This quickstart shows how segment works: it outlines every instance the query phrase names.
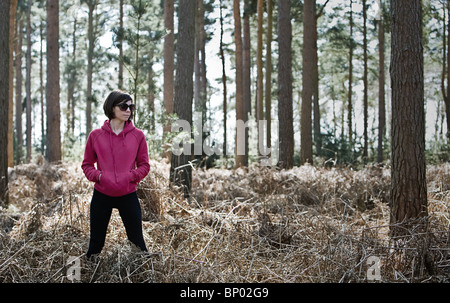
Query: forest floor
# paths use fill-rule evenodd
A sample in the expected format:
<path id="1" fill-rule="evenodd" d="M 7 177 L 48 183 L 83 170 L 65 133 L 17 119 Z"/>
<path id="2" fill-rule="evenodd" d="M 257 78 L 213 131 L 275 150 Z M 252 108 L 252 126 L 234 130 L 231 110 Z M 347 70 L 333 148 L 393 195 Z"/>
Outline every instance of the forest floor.
<path id="1" fill-rule="evenodd" d="M 87 261 L 84 257 L 89 239 L 89 207 L 93 186 L 84 176 L 78 162 L 50 165 L 44 163 L 19 165 L 9 171 L 10 208 L 0 210 L 0 282 L 146 282 L 372 282 L 450 282 L 450 163 L 429 166 L 427 170 L 429 218 L 426 232 L 412 232 L 399 240 L 392 240 L 389 234 L 389 214 L 390 168 L 368 167 L 358 171 L 347 168 L 320 168 L 307 165 L 287 170 L 254 166 L 247 169 L 197 169 L 193 171 L 192 196 L 188 201 L 175 189 L 168 186 L 169 165 L 163 162 L 152 161 L 150 174 L 137 186 L 142 208 L 144 236 L 151 256 L 141 253 L 128 242 L 124 228 L 117 210 L 113 212 L 104 249 L 95 261 Z M 70 274 L 74 264 L 81 268 L 75 279 Z"/>

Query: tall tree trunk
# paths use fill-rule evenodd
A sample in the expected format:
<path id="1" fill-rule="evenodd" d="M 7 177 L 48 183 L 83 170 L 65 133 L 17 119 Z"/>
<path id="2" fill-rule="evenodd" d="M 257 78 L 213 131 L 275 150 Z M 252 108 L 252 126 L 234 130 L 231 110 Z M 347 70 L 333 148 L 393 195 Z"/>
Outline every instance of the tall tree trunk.
<path id="1" fill-rule="evenodd" d="M 164 76 L 163 96 L 164 110 L 166 115 L 173 113 L 174 91 L 174 0 L 164 0 L 164 26 L 168 32 L 165 36 L 164 41 L 164 63 L 163 72 Z M 163 132 L 163 140 L 165 141 L 170 130 L 170 123 L 168 122 L 164 125 Z M 170 152 L 163 150 L 163 157 L 170 158 Z"/>
<path id="2" fill-rule="evenodd" d="M 118 38 L 119 40 L 119 65 L 118 84 L 118 88 L 122 90 L 124 88 L 123 83 L 123 42 L 124 28 L 123 24 L 124 12 L 123 13 L 124 0 L 120 0 L 119 6 L 119 33 L 120 33 Z"/>
<path id="3" fill-rule="evenodd" d="M 72 68 L 69 72 L 67 87 L 67 99 L 66 128 L 66 137 L 73 136 L 74 134 L 74 125 L 73 120 L 74 122 L 75 106 L 75 99 L 74 95 L 75 91 L 75 86 L 77 82 L 76 55 L 77 56 L 76 50 L 77 44 L 76 34 L 77 30 L 77 20 L 75 16 L 74 18 L 73 28 L 72 35 L 72 53 L 71 64 Z"/>
<path id="4" fill-rule="evenodd" d="M 59 97 L 60 89 L 59 78 L 60 80 L 59 61 L 59 0 L 47 0 L 47 94 L 46 92 L 47 100 L 47 160 L 50 162 L 56 162 L 61 160 L 61 145 L 60 122 L 60 102 Z"/>
<path id="5" fill-rule="evenodd" d="M 301 147 L 300 162 L 301 164 L 308 163 L 313 163 L 313 158 L 312 125 L 312 105 L 314 90 L 314 62 L 310 59 L 314 57 L 314 26 L 316 18 L 315 9 L 315 0 L 304 0 L 304 16 L 303 25 L 304 29 L 303 42 L 303 58 L 302 79 L 303 83 L 302 96 L 301 127 Z"/>
<path id="6" fill-rule="evenodd" d="M 350 0 L 350 14 L 349 21 L 350 25 L 349 48 L 349 56 L 348 87 L 348 121 L 347 119 L 348 125 L 348 136 L 350 151 L 353 152 L 353 123 L 352 119 L 353 115 L 352 91 L 353 77 L 353 47 L 354 49 L 353 42 L 353 0 Z"/>
<path id="7" fill-rule="evenodd" d="M 16 160 L 16 164 L 20 164 L 22 160 L 23 139 L 22 118 L 22 88 L 23 84 L 22 67 L 22 62 L 23 54 L 22 50 L 23 38 L 23 18 L 21 9 L 18 9 L 17 18 L 18 23 L 17 32 L 17 39 L 15 49 L 15 71 L 16 75 L 15 100 L 15 119 L 16 139 L 17 143 Z"/>
<path id="8" fill-rule="evenodd" d="M 272 87 L 271 83 L 272 73 L 272 46 L 271 48 L 273 32 L 272 28 L 273 24 L 273 0 L 267 0 L 267 13 L 268 17 L 267 24 L 266 59 L 265 77 L 266 81 L 265 86 L 265 118 L 267 125 L 266 140 L 267 138 L 267 147 L 270 148 L 271 146 L 271 109 Z"/>
<path id="9" fill-rule="evenodd" d="M 368 78 L 368 66 L 367 43 L 367 14 L 366 9 L 367 7 L 366 0 L 362 0 L 363 8 L 362 10 L 363 14 L 363 63 L 364 67 L 363 74 L 363 114 L 364 118 L 363 127 L 364 128 L 363 133 L 364 140 L 363 145 L 363 161 L 366 165 L 368 158 Z"/>
<path id="10" fill-rule="evenodd" d="M 444 100 L 445 106 L 445 115 L 447 118 L 447 139 L 450 143 L 450 83 L 450 37 L 448 37 L 447 40 L 447 49 L 449 53 L 448 55 L 447 53 L 447 96 Z M 448 23 L 447 27 L 449 32 L 450 34 L 450 4 L 447 0 Z"/>
<path id="11" fill-rule="evenodd" d="M 10 59 L 8 55 L 2 55 L 0 58 L 0 69 L 5 76 L 0 77 L 0 155 L 0 206 L 5 208 L 9 205 L 8 182 L 8 152 L 7 148 L 8 136 L 8 125 L 9 103 L 9 81 Z M 10 38 L 10 0 L 0 1 L 0 54 L 8 54 L 10 50 L 9 44 L 11 43 Z"/>
<path id="12" fill-rule="evenodd" d="M 291 4 L 291 0 L 278 0 L 279 13 L 278 16 L 278 35 L 279 51 L 278 74 L 278 109 L 279 131 L 279 136 L 280 140 L 279 145 L 279 161 L 278 165 L 283 168 L 291 168 L 293 165 L 293 153 L 294 147 L 293 140 L 293 110 L 292 87 L 292 48 L 291 44 L 292 36 L 292 31 L 290 15 Z"/>
<path id="13" fill-rule="evenodd" d="M 138 90 L 138 84 L 140 65 L 140 51 L 141 45 L 140 41 L 141 37 L 140 33 L 141 29 L 141 23 L 143 15 L 145 11 L 145 6 L 142 2 L 142 0 L 139 0 L 138 6 L 138 10 L 134 11 L 137 18 L 137 24 L 135 37 L 136 41 L 134 46 L 135 54 L 135 64 L 133 80 L 134 84 L 134 102 L 139 109 Z M 137 120 L 139 111 L 135 111 L 133 118 L 135 124 Z"/>
<path id="14" fill-rule="evenodd" d="M 87 102 L 86 109 L 86 138 L 92 130 L 92 103 L 94 98 L 92 90 L 93 66 L 94 49 L 95 45 L 94 22 L 94 12 L 97 5 L 97 0 L 88 0 L 87 2 L 89 11 L 88 16 L 88 43 L 87 66 L 87 85 L 86 98 Z"/>
<path id="15" fill-rule="evenodd" d="M 41 152 L 43 156 L 45 153 L 46 138 L 45 121 L 45 116 L 44 105 L 45 101 L 44 94 L 44 79 L 43 70 L 44 72 L 43 63 L 44 59 L 43 46 L 44 36 L 45 18 L 43 21 L 41 18 L 40 27 L 40 52 L 39 63 L 40 67 L 39 71 L 40 77 L 40 97 L 41 119 Z M 72 121 L 72 133 L 74 128 L 74 118 Z M 73 113 L 72 118 L 75 117 Z"/>
<path id="16" fill-rule="evenodd" d="M 341 131 L 340 138 L 341 136 L 341 141 L 344 141 L 345 139 L 345 101 L 344 104 L 343 104 L 340 117 Z M 346 90 L 344 81 L 342 84 L 344 92 Z"/>
<path id="17" fill-rule="evenodd" d="M 206 54 L 205 49 L 205 36 L 206 36 L 204 24 L 205 15 L 204 14 L 204 5 L 203 0 L 197 0 L 196 23 L 195 53 L 194 66 L 195 79 L 194 92 L 194 107 L 196 112 L 201 112 L 201 126 L 205 125 L 207 113 L 206 102 L 206 69 L 205 58 Z M 201 129 L 197 131 L 202 135 L 197 138 L 201 138 L 201 142 L 196 142 L 202 145 L 208 135 L 208 134 Z M 201 165 L 203 159 L 207 156 L 204 150 L 202 149 L 202 155 L 195 154 L 195 158 L 199 160 Z"/>
<path id="18" fill-rule="evenodd" d="M 322 153 L 322 145 L 321 122 L 321 117 L 319 99 L 319 76 L 318 59 L 318 55 L 317 38 L 318 40 L 317 25 L 318 20 L 323 14 L 324 10 L 326 6 L 330 0 L 326 0 L 318 12 L 315 12 L 315 19 L 313 32 L 314 36 L 314 50 L 312 59 L 314 68 L 313 69 L 313 84 L 314 88 L 313 99 L 313 124 L 314 142 L 316 149 L 316 154 L 320 156 Z M 315 2 L 313 6 L 316 6 Z"/>
<path id="19" fill-rule="evenodd" d="M 319 90 L 319 80 L 318 59 L 318 55 L 317 40 L 318 36 L 317 29 L 317 20 L 321 15 L 328 1 L 327 0 L 318 13 L 316 13 L 315 7 L 314 10 L 314 22 L 312 31 L 314 36 L 313 39 L 313 53 L 311 58 L 313 66 L 313 72 L 312 76 L 313 80 L 313 124 L 314 144 L 316 148 L 316 153 L 319 157 L 322 153 L 322 142 L 320 122 Z M 314 7 L 316 6 L 316 1 L 314 0 Z"/>
<path id="20" fill-rule="evenodd" d="M 14 75 L 13 71 L 14 57 L 14 43 L 15 25 L 17 6 L 17 0 L 11 0 L 10 4 L 9 39 L 9 81 L 8 98 L 9 102 L 8 115 L 8 144 L 7 148 L 8 154 L 8 166 L 13 168 L 14 164 L 14 141 L 13 120 L 14 98 Z"/>
<path id="21" fill-rule="evenodd" d="M 246 123 L 249 119 L 249 115 L 251 115 L 251 49 L 250 26 L 250 7 L 251 5 L 250 0 L 244 0 L 243 32 L 243 69 L 242 73 L 243 77 L 243 89 L 242 87 L 244 113 L 243 118 Z M 244 165 L 248 167 L 249 143 L 249 132 L 248 128 L 245 128 L 245 150 Z"/>
<path id="22" fill-rule="evenodd" d="M 379 124 L 378 129 L 378 139 L 377 162 L 382 164 L 384 156 L 384 149 L 383 144 L 386 133 L 385 94 L 385 56 L 384 51 L 385 47 L 384 36 L 384 22 L 382 17 L 378 22 L 379 58 L 379 89 L 378 98 L 379 96 L 378 115 L 379 115 L 378 120 Z M 380 7 L 381 12 L 383 7 Z M 383 16 L 383 14 L 379 15 Z"/>
<path id="23" fill-rule="evenodd" d="M 147 94 L 147 101 L 149 110 L 150 122 L 150 130 L 152 133 L 155 132 L 156 127 L 155 118 L 155 90 L 154 73 L 153 69 L 154 51 L 155 53 L 154 49 L 151 45 L 150 47 L 149 54 L 149 63 L 147 77 L 147 85 L 148 89 Z"/>
<path id="24" fill-rule="evenodd" d="M 223 40 L 224 32 L 223 4 L 223 0 L 220 0 L 220 43 L 219 47 L 222 67 L 222 74 L 223 96 L 223 132 L 224 130 L 223 139 L 223 147 L 226 164 L 227 167 L 227 80 L 225 63 L 224 46 Z"/>
<path id="25" fill-rule="evenodd" d="M 31 39 L 31 15 L 32 1 L 28 0 L 27 7 L 27 17 L 26 15 L 27 23 L 26 29 L 27 41 L 26 64 L 26 138 L 27 142 L 26 147 L 26 162 L 29 163 L 32 157 L 32 123 L 31 118 L 32 120 L 31 114 L 32 110 L 31 105 L 32 107 L 31 98 L 31 66 L 32 62 L 31 53 L 32 44 Z"/>
<path id="26" fill-rule="evenodd" d="M 236 83 L 236 121 L 243 121 L 244 116 L 243 97 L 243 55 L 241 18 L 240 7 L 240 0 L 233 0 L 233 11 L 235 31 L 234 30 L 235 45 L 235 49 Z M 246 137 L 239 134 L 239 127 L 236 127 L 236 133 L 235 160 L 235 166 L 238 167 L 245 166 L 245 148 L 243 140 Z"/>
<path id="27" fill-rule="evenodd" d="M 198 111 L 200 106 L 200 98 L 201 80 L 200 69 L 201 71 L 200 62 L 200 51 L 201 47 L 200 36 L 200 26 L 201 20 L 200 8 L 203 4 L 203 0 L 193 0 L 197 2 L 197 6 L 195 18 L 195 33 L 194 50 L 195 48 L 194 57 L 194 107 L 195 111 Z"/>
<path id="28" fill-rule="evenodd" d="M 402 235 L 411 230 L 411 224 L 415 225 L 417 220 L 427 216 L 427 198 L 425 152 L 425 126 L 424 103 L 423 54 L 422 35 L 422 12 L 420 0 L 393 0 L 391 4 L 391 28 L 392 32 L 391 45 L 392 52 L 391 59 L 392 114 L 391 197 L 391 231 L 394 236 Z"/>
<path id="29" fill-rule="evenodd" d="M 256 107 L 257 111 L 256 114 L 256 118 L 258 130 L 258 154 L 261 158 L 262 154 L 259 147 L 264 140 L 264 134 L 259 126 L 259 121 L 264 120 L 264 103 L 263 68 L 263 21 L 264 5 L 263 7 L 264 0 L 257 0 L 257 16 L 258 20 L 257 33 L 257 52 L 256 56 L 257 74 L 257 82 L 256 103 Z"/>
<path id="30" fill-rule="evenodd" d="M 208 98 L 207 91 L 208 86 L 207 79 L 206 53 L 206 41 L 205 18 L 205 8 L 202 0 L 201 2 L 200 13 L 201 17 L 200 22 L 200 40 L 201 44 L 200 51 L 201 58 L 200 65 L 200 78 L 201 82 L 200 91 L 200 96 L 202 111 L 202 118 L 205 124 L 206 123 L 207 117 L 207 102 Z M 203 139 L 205 139 L 206 135 L 205 133 Z"/>
<path id="31" fill-rule="evenodd" d="M 179 5 L 178 39 L 177 48 L 177 59 L 174 98 L 174 112 L 180 120 L 185 120 L 192 126 L 193 78 L 194 56 L 195 23 L 196 1 L 188 0 L 180 0 Z M 190 195 L 192 178 L 192 168 L 189 162 L 192 158 L 191 153 L 187 154 L 183 152 L 180 156 L 172 153 L 170 173 L 170 181 L 176 185 L 184 187 L 184 195 L 187 199 Z"/>
<path id="32" fill-rule="evenodd" d="M 447 24 L 446 19 L 447 11 L 449 8 L 448 1 L 443 1 L 443 26 L 442 35 L 443 39 L 442 40 L 443 44 L 442 45 L 442 62 L 441 85 L 441 92 L 443 97 L 444 103 L 444 108 L 445 106 L 445 102 L 446 102 L 448 98 L 446 85 L 447 71 Z M 438 104 L 438 112 L 440 112 L 440 101 Z M 436 125 L 439 123 L 438 122 L 438 117 L 436 120 Z M 436 127 L 436 131 L 437 130 L 437 126 Z"/>

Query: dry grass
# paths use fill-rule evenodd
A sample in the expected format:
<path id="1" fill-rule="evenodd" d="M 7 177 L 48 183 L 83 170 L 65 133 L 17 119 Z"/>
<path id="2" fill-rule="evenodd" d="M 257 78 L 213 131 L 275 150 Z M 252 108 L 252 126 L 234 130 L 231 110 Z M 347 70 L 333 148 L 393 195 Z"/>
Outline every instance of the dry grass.
<path id="1" fill-rule="evenodd" d="M 66 274 L 73 264 L 67 264 L 70 257 L 78 257 L 81 268 L 80 282 L 367 282 L 371 256 L 381 259 L 380 274 L 382 282 L 446 282 L 450 280 L 449 230 L 450 182 L 450 164 L 428 167 L 429 214 L 427 230 L 414 232 L 402 239 L 394 241 L 389 237 L 389 201 L 390 171 L 372 166 L 358 172 L 343 168 L 326 169 L 307 166 L 297 167 L 287 171 L 270 168 L 252 167 L 248 169 L 226 170 L 221 169 L 197 170 L 193 173 L 193 194 L 189 202 L 167 183 L 169 165 L 153 161 L 150 175 L 139 185 L 138 194 L 142 204 L 144 234 L 151 256 L 143 254 L 129 244 L 118 212 L 114 211 L 110 222 L 105 249 L 96 261 L 86 261 L 84 257 L 89 237 L 89 204 L 93 186 L 85 179 L 78 164 L 50 165 L 31 164 L 18 166 L 10 171 L 10 192 L 11 208 L 0 211 L 0 282 L 70 282 Z"/>

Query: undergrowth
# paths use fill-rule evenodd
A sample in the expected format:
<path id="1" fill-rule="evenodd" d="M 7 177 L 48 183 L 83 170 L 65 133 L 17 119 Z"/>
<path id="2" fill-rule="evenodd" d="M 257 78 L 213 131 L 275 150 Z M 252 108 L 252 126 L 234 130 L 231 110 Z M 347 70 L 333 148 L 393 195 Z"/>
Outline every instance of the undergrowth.
<path id="1" fill-rule="evenodd" d="M 227 170 L 215 168 L 207 170 L 197 169 L 193 172 L 192 195 L 188 200 L 168 183 L 169 165 L 164 162 L 151 161 L 151 173 L 138 185 L 138 196 L 142 205 L 144 235 L 150 254 L 143 254 L 129 243 L 118 212 L 114 210 L 109 226 L 105 247 L 97 259 L 88 261 L 84 258 L 89 238 L 89 207 L 93 186 L 84 176 L 78 163 L 65 163 L 60 165 L 30 164 L 17 166 L 10 171 L 10 208 L 0 210 L 0 282 L 70 282 L 70 270 L 74 264 L 80 265 L 80 277 L 74 282 L 361 282 L 448 282 L 450 277 L 449 233 L 450 177 L 450 164 L 429 166 L 427 175 L 429 216 L 426 230 L 414 231 L 399 240 L 389 237 L 389 202 L 390 174 L 389 168 L 369 167 L 356 171 L 346 168 L 318 168 L 307 165 L 287 170 L 254 166 L 244 169 Z M 374 260 L 378 262 L 379 272 L 374 272 Z"/>

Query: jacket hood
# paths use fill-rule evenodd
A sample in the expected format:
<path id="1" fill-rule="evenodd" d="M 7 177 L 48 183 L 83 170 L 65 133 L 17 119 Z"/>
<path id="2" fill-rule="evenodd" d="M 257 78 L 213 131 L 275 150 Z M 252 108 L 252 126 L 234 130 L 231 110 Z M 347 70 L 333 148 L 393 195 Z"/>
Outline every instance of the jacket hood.
<path id="1" fill-rule="evenodd" d="M 135 126 L 134 126 L 132 121 L 126 121 L 124 127 L 124 128 L 120 134 L 118 135 L 124 135 L 131 131 L 135 129 Z M 101 129 L 108 132 L 108 133 L 115 134 L 112 129 L 110 122 L 110 120 L 106 120 L 101 128 Z"/>

